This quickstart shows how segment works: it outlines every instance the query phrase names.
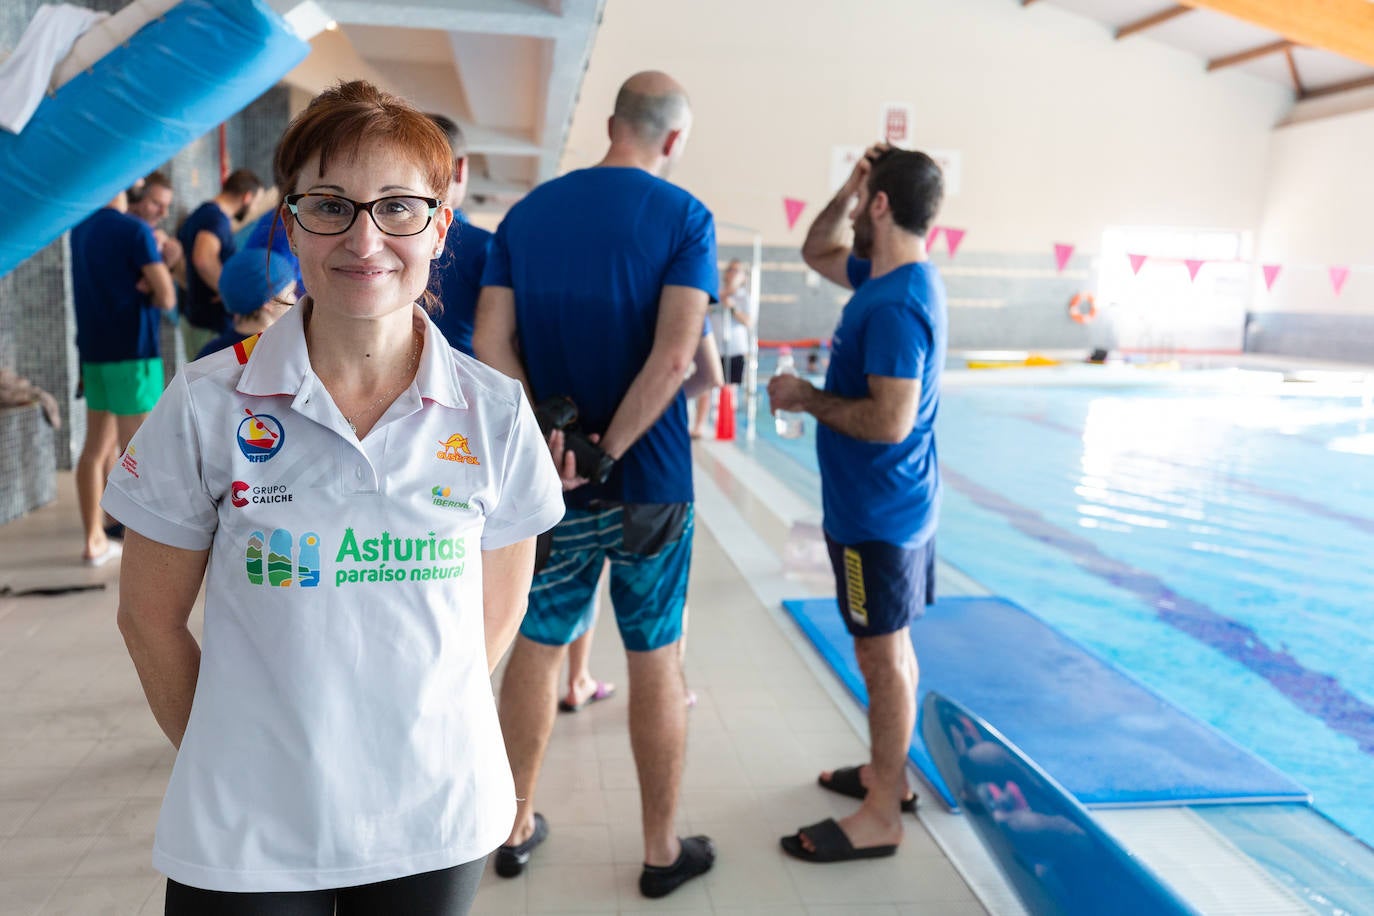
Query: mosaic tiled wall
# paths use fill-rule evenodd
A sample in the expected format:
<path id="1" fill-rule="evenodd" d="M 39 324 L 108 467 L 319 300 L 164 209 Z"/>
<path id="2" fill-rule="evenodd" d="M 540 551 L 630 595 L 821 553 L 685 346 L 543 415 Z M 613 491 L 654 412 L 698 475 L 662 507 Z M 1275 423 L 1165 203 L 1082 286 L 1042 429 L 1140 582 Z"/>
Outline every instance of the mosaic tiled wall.
<path id="1" fill-rule="evenodd" d="M 55 462 L 53 430 L 37 406 L 0 408 L 0 482 L 0 525 L 56 499 L 56 478 L 52 470 Z M 29 473 L 27 469 L 33 466 L 49 469 L 47 473 Z"/>

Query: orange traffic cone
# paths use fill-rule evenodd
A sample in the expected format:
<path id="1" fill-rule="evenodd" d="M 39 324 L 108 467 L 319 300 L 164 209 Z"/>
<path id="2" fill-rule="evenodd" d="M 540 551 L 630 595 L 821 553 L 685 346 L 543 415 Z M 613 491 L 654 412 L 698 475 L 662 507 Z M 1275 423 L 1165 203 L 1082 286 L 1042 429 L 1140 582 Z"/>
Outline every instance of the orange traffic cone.
<path id="1" fill-rule="evenodd" d="M 721 385 L 717 411 L 716 439 L 721 440 L 733 440 L 735 433 L 735 410 L 732 389 L 730 385 Z"/>

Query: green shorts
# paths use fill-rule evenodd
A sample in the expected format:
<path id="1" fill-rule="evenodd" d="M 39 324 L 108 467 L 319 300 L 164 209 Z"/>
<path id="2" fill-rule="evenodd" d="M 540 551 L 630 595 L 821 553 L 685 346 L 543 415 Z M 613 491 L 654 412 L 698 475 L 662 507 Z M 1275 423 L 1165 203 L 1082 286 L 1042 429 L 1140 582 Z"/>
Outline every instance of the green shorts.
<path id="1" fill-rule="evenodd" d="M 83 363 L 81 368 L 84 393 L 89 409 L 120 415 L 135 415 L 149 413 L 156 404 L 165 386 L 163 363 L 159 357 L 106 363 Z"/>

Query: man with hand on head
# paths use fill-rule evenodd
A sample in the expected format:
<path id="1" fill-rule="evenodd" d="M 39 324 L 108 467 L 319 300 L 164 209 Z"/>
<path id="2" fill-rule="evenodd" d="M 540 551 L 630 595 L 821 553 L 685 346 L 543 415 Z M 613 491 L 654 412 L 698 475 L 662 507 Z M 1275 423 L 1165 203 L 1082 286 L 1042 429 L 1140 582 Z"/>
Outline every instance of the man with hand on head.
<path id="1" fill-rule="evenodd" d="M 621 86 L 608 127 L 611 148 L 599 163 L 541 185 L 510 210 L 492 239 L 473 339 L 478 358 L 526 384 L 536 404 L 555 398 L 572 399 L 580 432 L 571 436 L 556 428 L 548 436 L 566 492 L 567 515 L 554 531 L 549 559 L 533 580 L 528 609 L 501 686 L 500 715 L 520 802 L 510 836 L 496 854 L 496 871 L 507 878 L 520 873 L 549 828 L 533 804 L 539 773 L 556 714 L 559 670 L 567 646 L 590 626 L 601 568 L 609 559 L 611 596 L 629 662 L 631 742 L 639 777 L 645 850 L 639 890 L 647 897 L 661 897 L 712 867 L 716 851 L 709 837 L 677 837 L 674 826 L 684 761 L 687 707 L 679 651 L 693 532 L 691 454 L 682 381 L 703 337 L 705 313 L 718 282 L 713 216 L 698 200 L 663 179 L 682 153 L 691 124 L 690 106 L 681 85 L 662 72 L 642 72 Z M 571 423 L 566 402 L 556 427 Z"/>
<path id="2" fill-rule="evenodd" d="M 914 810 L 916 801 L 906 782 L 905 761 L 916 718 L 915 694 L 918 670 L 908 627 L 934 599 L 934 538 L 941 495 L 934 432 L 948 334 L 944 285 L 928 258 L 924 241 L 943 197 L 943 176 L 930 156 L 880 145 L 869 149 L 838 193 L 811 225 L 801 253 L 808 265 L 830 281 L 856 291 L 843 310 L 832 339 L 831 358 L 823 390 L 795 375 L 775 376 L 768 385 L 772 410 L 808 411 L 818 420 L 817 449 L 823 496 L 823 527 L 835 577 L 840 610 L 851 636 L 870 700 L 870 761 L 820 774 L 820 786 L 863 801 L 858 811 L 839 821 L 825 819 L 780 840 L 787 854 L 810 862 L 831 862 L 893 855 L 903 836 L 901 813 Z M 842 225 L 847 210 L 853 227 L 852 248 Z"/>

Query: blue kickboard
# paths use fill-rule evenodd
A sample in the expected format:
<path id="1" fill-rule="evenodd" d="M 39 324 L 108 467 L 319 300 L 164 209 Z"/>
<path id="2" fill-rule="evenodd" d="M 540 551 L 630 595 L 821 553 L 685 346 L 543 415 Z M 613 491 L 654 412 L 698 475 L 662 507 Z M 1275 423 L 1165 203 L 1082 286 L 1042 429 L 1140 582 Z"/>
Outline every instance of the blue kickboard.
<path id="1" fill-rule="evenodd" d="M 920 668 L 918 703 L 932 690 L 963 704 L 997 728 L 1085 805 L 1106 807 L 1277 802 L 1311 803 L 1308 791 L 1207 724 L 1191 717 L 1011 602 L 992 597 L 942 598 L 910 629 Z M 834 598 L 786 600 L 784 606 L 856 699 L 866 708 L 867 697 L 849 636 Z M 953 810 L 958 806 L 918 735 L 913 737 L 909 758 Z"/>

